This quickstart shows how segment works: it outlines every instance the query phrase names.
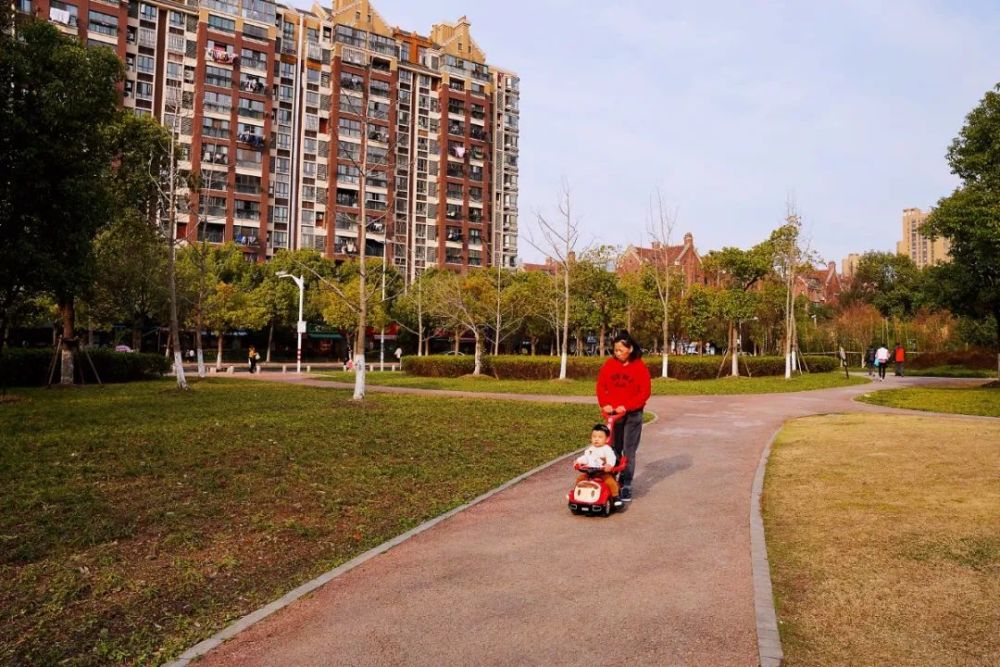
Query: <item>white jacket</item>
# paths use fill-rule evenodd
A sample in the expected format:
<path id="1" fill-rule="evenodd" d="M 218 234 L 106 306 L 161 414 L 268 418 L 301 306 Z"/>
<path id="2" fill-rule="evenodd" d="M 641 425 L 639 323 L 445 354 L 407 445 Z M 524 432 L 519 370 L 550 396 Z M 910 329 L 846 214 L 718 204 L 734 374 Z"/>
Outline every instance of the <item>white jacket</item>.
<path id="1" fill-rule="evenodd" d="M 605 445 L 600 447 L 588 446 L 581 456 L 576 459 L 576 463 L 584 467 L 601 468 L 606 465 L 615 466 L 617 459 L 614 450 L 610 445 Z"/>

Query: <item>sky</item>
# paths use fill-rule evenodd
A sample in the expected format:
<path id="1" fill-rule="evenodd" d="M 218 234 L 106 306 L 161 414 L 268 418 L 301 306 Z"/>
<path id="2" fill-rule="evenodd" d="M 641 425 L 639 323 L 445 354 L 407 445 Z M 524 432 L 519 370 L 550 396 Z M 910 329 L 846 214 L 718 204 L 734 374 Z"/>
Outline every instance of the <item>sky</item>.
<path id="1" fill-rule="evenodd" d="M 580 231 L 580 245 L 649 245 L 650 207 L 658 193 L 675 222 L 671 239 L 676 244 L 689 231 L 700 254 L 726 246 L 749 247 L 765 239 L 783 220 L 790 201 L 801 216 L 808 244 L 824 260 L 838 262 L 850 252 L 893 251 L 901 235 L 902 208 L 929 208 L 958 185 L 944 157 L 968 114 L 1000 78 L 1000 2 L 830 0 L 823 2 L 584 0 L 374 0 L 373 5 L 388 23 L 429 36 L 431 25 L 468 16 L 473 37 L 492 64 L 520 75 L 519 254 L 524 261 L 539 262 L 543 255 L 525 241 L 529 236 L 540 242 L 538 215 L 554 219 L 563 182 L 568 184 Z"/>

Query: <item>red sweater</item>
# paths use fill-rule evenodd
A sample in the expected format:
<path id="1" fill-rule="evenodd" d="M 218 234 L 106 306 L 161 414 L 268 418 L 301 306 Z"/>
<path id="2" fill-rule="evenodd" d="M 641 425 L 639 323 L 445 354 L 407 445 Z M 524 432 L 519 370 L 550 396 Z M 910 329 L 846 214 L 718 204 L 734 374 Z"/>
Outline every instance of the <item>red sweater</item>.
<path id="1" fill-rule="evenodd" d="M 599 373 L 596 386 L 596 393 L 598 401 L 601 406 L 610 405 L 614 407 L 623 406 L 629 411 L 637 410 L 643 408 L 651 393 L 650 376 L 648 369 L 641 359 L 630 362 L 626 365 L 611 356 L 602 367 Z"/>

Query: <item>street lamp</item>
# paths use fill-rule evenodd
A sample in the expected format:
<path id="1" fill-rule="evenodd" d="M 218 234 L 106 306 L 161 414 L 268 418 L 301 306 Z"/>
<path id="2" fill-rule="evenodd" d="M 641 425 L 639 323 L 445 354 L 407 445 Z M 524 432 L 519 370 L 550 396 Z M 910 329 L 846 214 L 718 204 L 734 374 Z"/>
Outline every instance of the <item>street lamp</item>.
<path id="1" fill-rule="evenodd" d="M 295 282 L 299 289 L 299 304 L 297 328 L 297 343 L 296 366 L 296 373 L 301 373 L 302 336 L 306 328 L 306 324 L 303 318 L 303 307 L 305 283 L 304 276 L 296 276 L 284 271 L 278 271 L 275 275 L 279 278 L 290 278 Z"/>

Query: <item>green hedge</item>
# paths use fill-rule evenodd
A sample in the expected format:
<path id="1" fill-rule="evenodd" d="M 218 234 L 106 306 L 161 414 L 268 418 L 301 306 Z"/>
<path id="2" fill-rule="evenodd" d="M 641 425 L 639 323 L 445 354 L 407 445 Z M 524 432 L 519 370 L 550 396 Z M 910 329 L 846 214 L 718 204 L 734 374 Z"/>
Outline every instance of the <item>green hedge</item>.
<path id="1" fill-rule="evenodd" d="M 513 356 L 484 356 L 482 360 L 482 373 L 502 379 L 526 379 L 539 380 L 554 379 L 559 376 L 560 361 L 558 357 Z M 407 356 L 402 359 L 402 370 L 412 375 L 428 377 L 457 377 L 473 373 L 475 359 L 471 356 L 432 355 L 424 357 Z M 713 379 L 718 377 L 722 356 L 672 355 L 669 362 L 669 376 L 681 380 Z M 784 374 L 785 363 L 783 357 L 766 357 L 742 356 L 740 363 L 740 372 L 745 375 L 748 367 L 753 376 L 775 376 Z M 570 357 L 567 362 L 567 377 L 575 379 L 595 379 L 605 359 L 601 357 Z M 806 364 L 811 372 L 826 372 L 838 369 L 838 362 L 834 357 L 806 356 Z M 644 359 L 653 377 L 659 377 L 661 368 L 661 356 L 648 356 Z M 729 363 L 727 359 L 723 374 L 728 374 Z"/>
<path id="2" fill-rule="evenodd" d="M 161 378 L 170 368 L 171 361 L 159 354 L 123 353 L 100 349 L 88 351 L 102 382 L 113 383 Z M 25 349 L 11 348 L 0 352 L 0 384 L 7 386 L 41 386 L 46 384 L 53 353 L 51 349 Z M 82 366 L 87 383 L 94 383 L 93 371 L 83 355 L 77 355 L 77 364 Z M 54 381 L 58 383 L 60 371 L 56 368 Z"/>

